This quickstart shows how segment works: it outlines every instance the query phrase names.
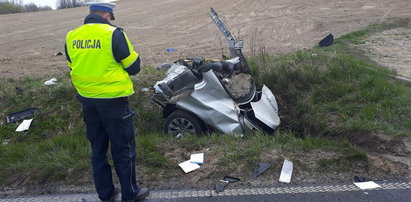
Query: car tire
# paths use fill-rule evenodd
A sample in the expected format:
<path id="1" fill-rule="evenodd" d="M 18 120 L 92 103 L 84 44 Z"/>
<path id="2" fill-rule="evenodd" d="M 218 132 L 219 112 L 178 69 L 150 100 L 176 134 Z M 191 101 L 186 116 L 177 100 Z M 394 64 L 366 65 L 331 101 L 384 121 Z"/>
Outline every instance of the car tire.
<path id="1" fill-rule="evenodd" d="M 194 134 L 199 135 L 204 133 L 204 125 L 202 121 L 192 114 L 181 110 L 177 110 L 177 111 L 172 112 L 166 119 L 163 129 L 166 134 L 169 134 L 177 137 L 178 138 L 185 134 Z"/>

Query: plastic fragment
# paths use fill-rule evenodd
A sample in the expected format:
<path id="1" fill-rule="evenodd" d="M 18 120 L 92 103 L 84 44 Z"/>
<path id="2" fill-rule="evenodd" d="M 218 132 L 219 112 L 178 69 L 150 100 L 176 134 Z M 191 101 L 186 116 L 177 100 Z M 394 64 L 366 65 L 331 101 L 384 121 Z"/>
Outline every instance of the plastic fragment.
<path id="1" fill-rule="evenodd" d="M 20 132 L 28 130 L 30 126 L 33 119 L 27 119 L 29 120 L 25 120 L 17 127 L 16 132 Z"/>
<path id="2" fill-rule="evenodd" d="M 252 178 L 255 178 L 262 174 L 271 167 L 271 164 L 267 163 L 257 163 L 257 167 L 253 172 L 252 174 Z"/>
<path id="3" fill-rule="evenodd" d="M 240 178 L 233 177 L 229 176 L 225 176 L 223 179 L 223 181 L 230 183 L 232 183 L 240 181 Z"/>
<path id="4" fill-rule="evenodd" d="M 362 176 L 359 176 L 355 175 L 354 178 L 355 182 L 363 182 L 370 181 L 370 180 Z"/>
<path id="5" fill-rule="evenodd" d="M 199 153 L 197 154 L 192 154 L 190 157 L 190 161 L 191 163 L 195 163 L 201 165 L 204 163 L 204 153 Z"/>
<path id="6" fill-rule="evenodd" d="M 334 36 L 331 34 L 330 34 L 324 38 L 318 43 L 320 47 L 327 47 L 333 44 L 334 40 Z"/>
<path id="7" fill-rule="evenodd" d="M 201 167 L 197 164 L 195 163 L 191 163 L 188 159 L 188 161 L 183 162 L 179 164 L 178 165 L 182 168 L 185 173 L 188 173 L 197 169 Z"/>
<path id="8" fill-rule="evenodd" d="M 44 82 L 44 85 L 53 85 L 57 84 L 57 79 L 55 78 L 53 78 Z"/>
<path id="9" fill-rule="evenodd" d="M 357 187 L 363 190 L 369 189 L 373 189 L 381 187 L 381 186 L 372 181 L 369 181 L 365 182 L 360 182 L 354 183 Z"/>
<path id="10" fill-rule="evenodd" d="M 223 191 L 225 187 L 228 183 L 224 183 L 226 184 L 216 184 L 214 188 L 214 190 L 218 193 Z"/>
<path id="11" fill-rule="evenodd" d="M 19 121 L 34 114 L 34 113 L 38 111 L 38 109 L 36 108 L 28 108 L 30 109 L 23 110 L 18 112 L 12 113 L 6 116 L 6 123 L 14 123 Z"/>
<path id="12" fill-rule="evenodd" d="M 289 183 L 291 182 L 291 180 L 293 169 L 293 164 L 292 162 L 285 159 L 283 164 L 279 180 L 280 182 Z"/>

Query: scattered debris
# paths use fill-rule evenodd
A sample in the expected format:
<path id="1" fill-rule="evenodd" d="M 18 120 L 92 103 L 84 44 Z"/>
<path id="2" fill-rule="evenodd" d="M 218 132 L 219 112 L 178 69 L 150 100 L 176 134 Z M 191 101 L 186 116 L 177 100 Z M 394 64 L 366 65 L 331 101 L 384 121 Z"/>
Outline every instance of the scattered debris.
<path id="1" fill-rule="evenodd" d="M 2 145 L 7 145 L 8 144 L 10 140 L 9 139 L 5 139 L 4 141 L 3 139 Z"/>
<path id="2" fill-rule="evenodd" d="M 410 79 L 403 77 L 395 75 L 389 74 L 385 74 L 388 76 L 392 78 L 393 79 L 399 80 L 400 81 L 408 83 L 411 83 L 411 79 Z M 370 67 L 364 66 L 362 66 L 370 70 L 377 72 L 380 72 Z"/>
<path id="3" fill-rule="evenodd" d="M 147 92 L 151 89 L 149 88 L 142 88 L 141 91 L 143 92 Z"/>
<path id="4" fill-rule="evenodd" d="M 180 139 L 182 137 L 182 133 L 178 133 L 175 137 L 176 139 Z"/>
<path id="5" fill-rule="evenodd" d="M 18 95 L 19 95 L 23 94 L 23 89 L 19 87 L 15 87 L 16 93 Z"/>
<path id="6" fill-rule="evenodd" d="M 225 181 L 231 183 L 237 182 L 240 181 L 240 178 L 233 177 L 229 176 L 225 176 L 223 179 L 223 181 Z"/>
<path id="7" fill-rule="evenodd" d="M 331 34 L 330 34 L 324 38 L 318 43 L 320 47 L 327 47 L 333 44 L 334 40 L 334 36 Z"/>
<path id="8" fill-rule="evenodd" d="M 28 130 L 30 126 L 33 119 L 27 119 L 29 120 L 25 120 L 17 127 L 16 132 L 20 132 Z"/>
<path id="9" fill-rule="evenodd" d="M 359 176 L 355 175 L 354 178 L 355 181 L 354 184 L 361 189 L 372 189 L 380 187 L 381 186 L 372 181 L 362 176 Z"/>
<path id="10" fill-rule="evenodd" d="M 370 180 L 362 176 L 359 176 L 355 175 L 354 178 L 355 182 L 363 182 L 370 181 Z"/>
<path id="11" fill-rule="evenodd" d="M 372 181 L 369 181 L 365 182 L 355 182 L 354 184 L 359 188 L 363 190 L 369 189 L 373 189 L 381 187 L 381 186 Z"/>
<path id="12" fill-rule="evenodd" d="M 179 165 L 184 171 L 186 173 L 190 172 L 199 168 L 200 168 L 200 164 L 201 166 L 204 162 L 204 153 L 196 153 L 198 154 L 193 154 L 190 156 L 190 160 L 180 163 Z M 181 138 L 181 133 L 180 136 Z"/>
<path id="13" fill-rule="evenodd" d="M 179 165 L 184 171 L 186 173 L 193 171 L 201 167 L 198 165 L 202 165 L 204 161 L 204 153 L 199 153 L 197 154 L 193 154 L 190 156 L 190 160 L 180 163 Z M 181 135 L 180 136 L 181 138 Z"/>
<path id="14" fill-rule="evenodd" d="M 168 63 L 163 63 L 163 64 L 157 67 L 156 69 L 158 70 L 163 69 L 167 69 L 171 68 L 172 64 Z"/>
<path id="15" fill-rule="evenodd" d="M 55 78 L 51 78 L 53 79 L 47 80 L 48 81 L 44 82 L 44 85 L 53 85 L 57 84 L 57 79 Z"/>
<path id="16" fill-rule="evenodd" d="M 197 169 L 201 167 L 199 165 L 195 163 L 191 163 L 189 159 L 188 161 L 183 162 L 179 164 L 178 165 L 182 168 L 185 173 L 188 173 Z"/>
<path id="17" fill-rule="evenodd" d="M 167 50 L 166 48 L 167 52 L 176 52 L 176 49 L 172 48 L 167 48 Z"/>
<path id="18" fill-rule="evenodd" d="M 38 109 L 36 108 L 30 108 L 25 110 L 17 112 L 7 115 L 6 119 L 6 123 L 8 124 L 10 123 L 14 123 L 23 119 L 34 114 L 34 113 L 38 111 Z"/>
<path id="19" fill-rule="evenodd" d="M 223 178 L 224 179 L 219 181 L 223 183 L 216 184 L 214 187 L 215 192 L 216 190 L 216 193 L 222 192 L 229 183 L 232 183 L 240 181 L 240 179 L 238 178 L 233 177 L 229 176 L 226 176 Z"/>
<path id="20" fill-rule="evenodd" d="M 200 165 L 202 165 L 204 162 L 204 153 L 199 153 L 197 154 L 192 154 L 190 158 L 190 162 L 193 163 Z"/>
<path id="21" fill-rule="evenodd" d="M 222 192 L 223 191 L 225 187 L 228 183 L 223 183 L 225 184 L 216 184 L 214 188 L 214 189 L 216 192 L 217 193 Z"/>
<path id="22" fill-rule="evenodd" d="M 395 75 L 387 75 L 394 79 L 408 83 L 411 83 L 411 79 L 410 79 L 403 77 Z"/>
<path id="23" fill-rule="evenodd" d="M 271 164 L 267 163 L 257 163 L 257 167 L 252 173 L 252 178 L 255 178 L 262 174 L 271 167 Z"/>
<path id="24" fill-rule="evenodd" d="M 292 162 L 285 159 L 283 164 L 282 169 L 279 180 L 280 182 L 289 183 L 291 182 L 291 180 L 293 169 L 293 164 Z"/>
<path id="25" fill-rule="evenodd" d="M 60 52 L 56 53 L 56 56 L 59 56 L 64 55 Z"/>

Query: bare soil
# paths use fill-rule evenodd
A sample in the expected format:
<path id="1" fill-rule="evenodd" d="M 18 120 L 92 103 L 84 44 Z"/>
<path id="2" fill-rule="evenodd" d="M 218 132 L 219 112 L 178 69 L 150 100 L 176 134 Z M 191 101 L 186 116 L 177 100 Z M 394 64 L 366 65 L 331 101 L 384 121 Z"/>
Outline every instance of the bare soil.
<path id="1" fill-rule="evenodd" d="M 408 78 L 411 78 L 411 27 L 402 27 L 404 28 L 399 28 L 387 30 L 380 33 L 375 34 L 367 38 L 366 42 L 360 46 L 360 47 L 366 51 L 370 58 L 378 63 L 391 69 L 397 72 L 401 76 Z"/>
<path id="2" fill-rule="evenodd" d="M 299 49 L 310 48 L 317 44 L 322 38 L 330 33 L 337 37 L 364 28 L 370 24 L 384 22 L 392 18 L 411 18 L 411 0 L 279 0 L 275 1 L 265 0 L 254 1 L 240 0 L 138 0 L 122 0 L 117 2 L 116 14 L 117 20 L 113 23 L 125 29 L 136 50 L 141 56 L 143 64 L 156 66 L 165 62 L 171 62 L 180 58 L 197 57 L 219 58 L 223 54 L 228 54 L 226 42 L 208 15 L 209 7 L 213 7 L 235 36 L 245 41 L 244 55 L 252 55 L 263 51 L 274 54 L 284 53 Z M 0 15 L 0 79 L 17 78 L 32 76 L 43 78 L 56 77 L 68 72 L 64 54 L 65 35 L 70 30 L 82 24 L 83 18 L 88 12 L 86 7 L 69 9 L 21 14 Z M 273 168 L 259 179 L 253 179 L 240 168 L 235 172 L 226 174 L 242 178 L 241 182 L 232 186 L 264 186 L 279 182 L 272 177 L 281 170 L 281 158 L 292 158 L 297 166 L 305 169 L 296 169 L 293 178 L 293 183 L 325 183 L 351 181 L 354 173 L 365 175 L 369 178 L 377 180 L 390 179 L 410 179 L 411 139 L 401 140 L 377 133 L 363 135 L 353 135 L 350 141 L 367 152 L 369 165 L 358 165 L 362 169 L 344 173 L 317 172 L 322 170 L 315 162 L 320 158 L 335 158 L 336 154 L 313 151 L 293 156 L 278 156 L 277 150 L 266 151 L 265 155 L 272 157 Z M 410 78 L 410 29 L 402 28 L 383 32 L 369 38 L 363 46 L 375 61 L 394 69 L 401 75 Z M 220 157 L 211 151 L 206 151 L 206 164 L 199 170 L 194 173 L 183 175 L 179 174 L 168 180 L 152 181 L 143 171 L 139 171 L 139 182 L 156 189 L 201 188 L 211 188 L 217 178 L 223 176 L 216 176 L 214 162 Z M 42 193 L 92 191 L 90 186 L 70 186 L 66 183 L 54 184 L 38 184 L 27 189 L 24 185 L 30 184 L 26 178 L 10 180 L 10 185 L 1 188 L 3 194 Z M 179 163 L 186 158 L 186 152 L 181 150 L 165 155 Z M 91 182 L 91 178 L 86 178 L 76 184 Z M 166 48 L 175 48 L 177 52 L 169 53 Z M 64 56 L 57 55 L 60 51 Z M 367 139 L 357 139 L 364 136 Z"/>

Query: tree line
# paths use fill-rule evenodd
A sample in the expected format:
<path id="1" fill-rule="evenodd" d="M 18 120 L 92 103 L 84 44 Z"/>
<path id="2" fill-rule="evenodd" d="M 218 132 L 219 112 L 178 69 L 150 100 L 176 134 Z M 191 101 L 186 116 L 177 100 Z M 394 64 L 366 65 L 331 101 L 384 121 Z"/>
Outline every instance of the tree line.
<path id="1" fill-rule="evenodd" d="M 37 5 L 33 3 L 25 4 L 22 3 L 22 0 L 0 0 L 0 14 L 20 13 L 27 12 L 34 12 L 47 10 L 51 10 L 53 9 L 49 6 L 37 6 Z"/>
<path id="2" fill-rule="evenodd" d="M 58 0 L 57 3 L 57 7 L 58 9 L 71 8 L 76 7 L 85 6 L 87 2 L 90 2 L 94 0 Z"/>
<path id="3" fill-rule="evenodd" d="M 22 0 L 0 0 L 0 14 L 22 13 L 27 12 L 33 12 L 51 10 L 53 9 L 49 6 L 39 6 L 33 3 L 25 4 L 24 5 Z M 61 9 L 85 6 L 87 2 L 94 1 L 92 0 L 57 0 L 56 3 L 57 9 Z"/>

